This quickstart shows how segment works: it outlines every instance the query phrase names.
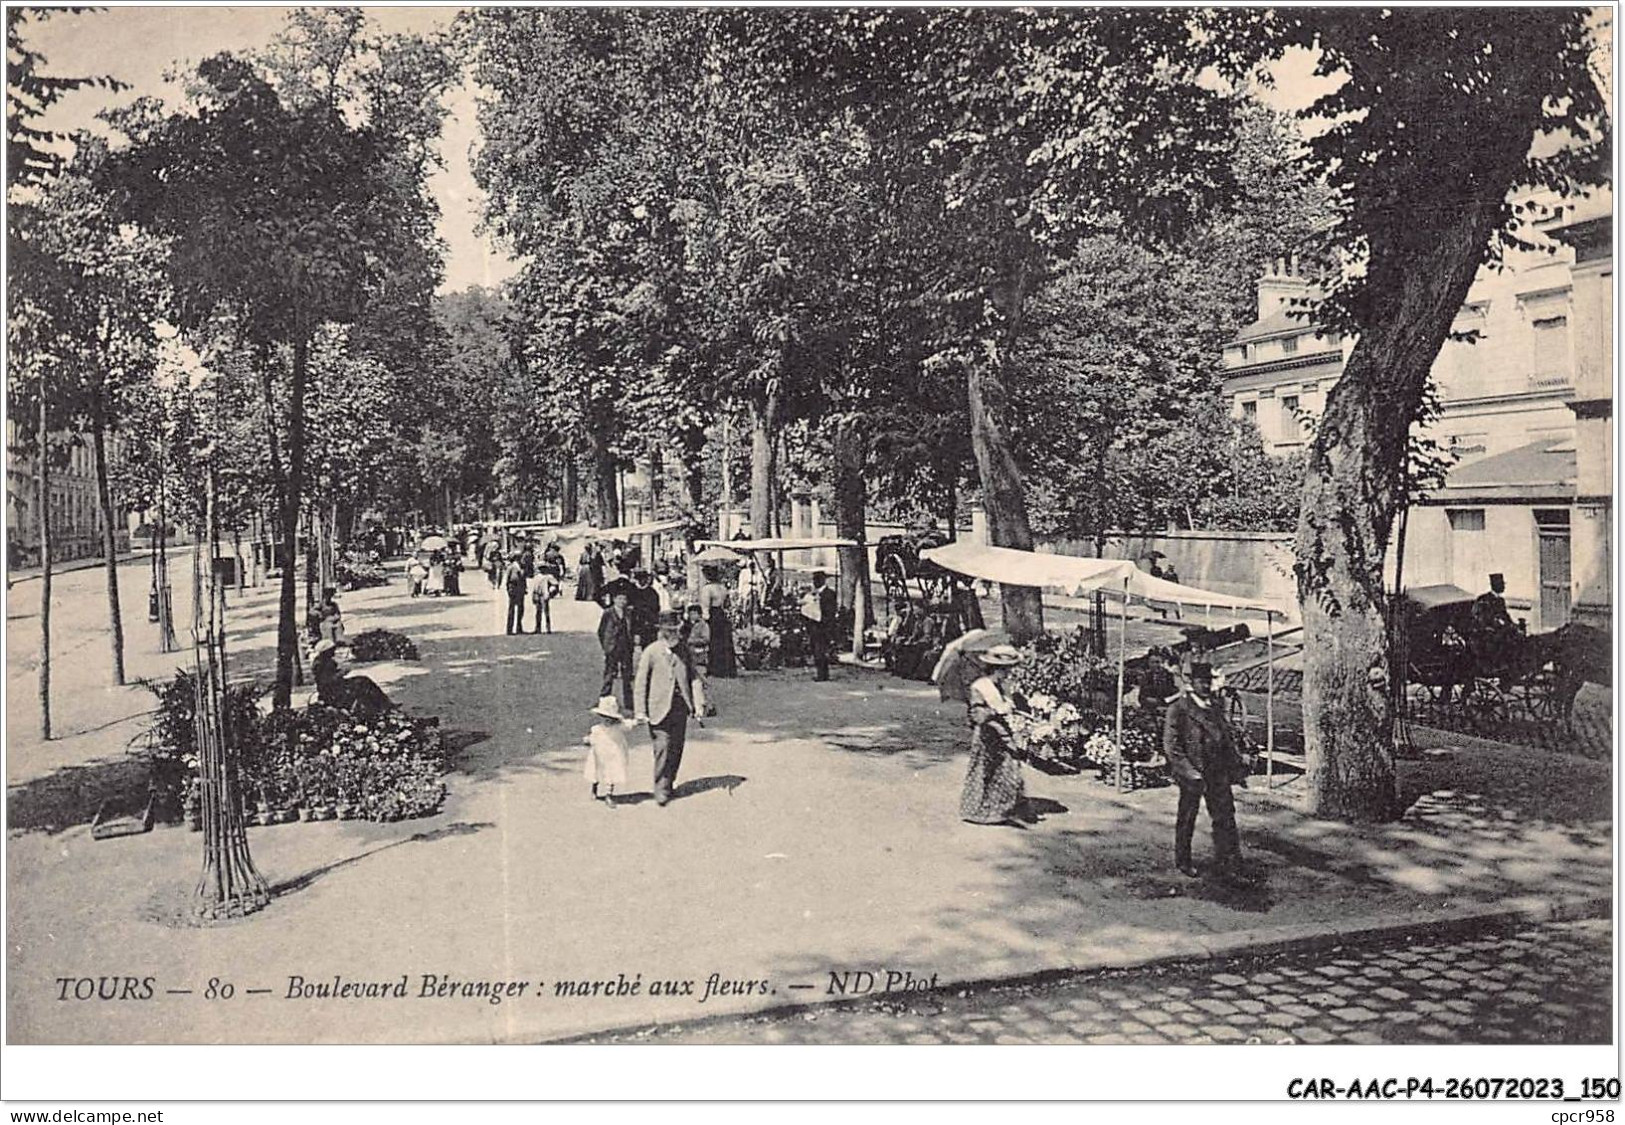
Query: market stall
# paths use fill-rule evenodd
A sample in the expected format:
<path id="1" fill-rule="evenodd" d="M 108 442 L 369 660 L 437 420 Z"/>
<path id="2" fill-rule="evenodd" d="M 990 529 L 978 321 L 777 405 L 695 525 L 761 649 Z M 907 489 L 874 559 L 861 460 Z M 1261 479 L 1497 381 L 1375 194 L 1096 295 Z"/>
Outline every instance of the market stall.
<path id="1" fill-rule="evenodd" d="M 744 560 L 738 593 L 745 616 L 745 627 L 739 635 L 741 641 L 756 634 L 764 622 L 774 627 L 781 641 L 793 650 L 804 643 L 805 624 L 782 585 L 786 552 L 831 550 L 861 546 L 851 539 L 812 537 L 777 537 L 748 540 L 697 540 L 693 547 L 703 554 L 720 551 L 733 552 Z M 867 590 L 858 582 L 854 609 L 857 621 L 863 621 L 866 610 Z M 764 555 L 773 559 L 770 572 L 762 565 Z M 786 653 L 785 659 L 793 663 L 793 658 Z"/>
<path id="2" fill-rule="evenodd" d="M 1267 654 L 1265 735 L 1267 777 L 1274 781 L 1274 634 L 1277 609 L 1258 600 L 1210 591 L 1146 574 L 1131 561 L 1058 555 L 958 542 L 921 551 L 921 557 L 960 575 L 999 583 L 1033 587 L 1075 597 L 1098 593 L 1119 600 L 1121 606 L 1115 701 L 1118 788 L 1123 787 L 1123 702 L 1127 639 L 1128 605 L 1134 601 L 1152 605 L 1213 608 L 1261 613 L 1266 617 Z"/>

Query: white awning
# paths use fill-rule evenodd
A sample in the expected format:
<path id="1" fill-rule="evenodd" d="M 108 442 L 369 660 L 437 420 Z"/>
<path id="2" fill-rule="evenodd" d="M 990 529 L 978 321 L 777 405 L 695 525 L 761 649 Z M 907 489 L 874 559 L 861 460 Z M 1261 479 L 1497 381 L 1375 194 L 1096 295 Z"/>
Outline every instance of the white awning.
<path id="1" fill-rule="evenodd" d="M 696 540 L 697 547 L 720 546 L 737 552 L 807 550 L 828 549 L 860 546 L 856 541 L 837 538 L 766 538 L 751 540 Z"/>
<path id="2" fill-rule="evenodd" d="M 1192 606 L 1210 606 L 1220 608 L 1267 610 L 1275 608 L 1259 600 L 1242 598 L 1159 579 L 1140 570 L 1132 561 L 1079 557 L 1026 551 L 961 542 L 923 550 L 920 557 L 959 574 L 995 582 L 1054 590 L 1069 596 L 1080 596 L 1098 591 L 1134 599 Z"/>
<path id="3" fill-rule="evenodd" d="M 598 530 L 590 530 L 587 534 L 597 538 L 628 540 L 640 536 L 659 534 L 685 527 L 685 520 L 678 517 Z"/>

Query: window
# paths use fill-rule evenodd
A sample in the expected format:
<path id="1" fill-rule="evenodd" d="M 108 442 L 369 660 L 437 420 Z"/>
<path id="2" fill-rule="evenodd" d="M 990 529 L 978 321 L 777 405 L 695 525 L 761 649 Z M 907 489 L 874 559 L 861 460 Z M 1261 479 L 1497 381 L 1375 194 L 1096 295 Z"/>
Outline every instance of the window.
<path id="1" fill-rule="evenodd" d="M 1470 509 L 1447 509 L 1447 515 L 1451 530 L 1457 532 L 1481 532 L 1485 530 L 1485 512 L 1481 507 Z"/>
<path id="2" fill-rule="evenodd" d="M 1288 355 L 1294 354 L 1298 351 L 1299 345 L 1298 337 L 1294 336 L 1290 336 L 1282 339 L 1281 344 L 1283 352 Z"/>
<path id="3" fill-rule="evenodd" d="M 1256 400 L 1241 403 L 1241 415 L 1244 420 L 1256 426 L 1257 424 L 1258 404 Z"/>
<path id="4" fill-rule="evenodd" d="M 1302 433 L 1299 418 L 1299 398 L 1296 394 L 1280 398 L 1281 430 L 1281 442 L 1298 442 L 1302 440 Z"/>

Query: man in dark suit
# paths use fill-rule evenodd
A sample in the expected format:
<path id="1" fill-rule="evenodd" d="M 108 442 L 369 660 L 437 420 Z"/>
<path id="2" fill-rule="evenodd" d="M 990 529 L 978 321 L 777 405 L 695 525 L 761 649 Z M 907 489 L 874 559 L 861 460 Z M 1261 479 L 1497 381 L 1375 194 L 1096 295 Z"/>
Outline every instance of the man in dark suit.
<path id="1" fill-rule="evenodd" d="M 1179 789 L 1175 837 L 1175 862 L 1181 873 L 1194 878 L 1198 873 L 1192 862 L 1192 843 L 1199 806 L 1205 799 L 1213 833 L 1216 863 L 1223 876 L 1233 881 L 1244 880 L 1231 786 L 1239 779 L 1242 760 L 1239 736 L 1222 710 L 1222 703 L 1213 694 L 1213 674 L 1210 664 L 1193 664 L 1188 675 L 1189 691 L 1169 704 L 1164 721 L 1164 753 L 1171 774 Z"/>
<path id="2" fill-rule="evenodd" d="M 635 716 L 649 724 L 653 750 L 653 787 L 656 804 L 663 807 L 671 799 L 686 742 L 687 717 L 697 713 L 691 687 L 691 671 L 678 649 L 679 625 L 675 617 L 660 618 L 657 638 L 644 651 L 638 665 L 633 696 Z"/>
<path id="3" fill-rule="evenodd" d="M 659 594 L 652 584 L 650 572 L 645 569 L 638 569 L 633 572 L 631 585 L 628 592 L 628 607 L 632 617 L 634 638 L 640 649 L 652 643 L 656 639 L 661 613 Z"/>
<path id="4" fill-rule="evenodd" d="M 827 584 L 827 575 L 822 571 L 814 571 L 812 575 L 813 588 L 811 608 L 816 607 L 819 616 L 815 619 L 809 618 L 808 629 L 815 669 L 815 681 L 829 681 L 829 664 L 834 641 L 835 624 L 838 611 L 836 594 Z"/>
<path id="5" fill-rule="evenodd" d="M 604 655 L 604 668 L 600 697 L 608 696 L 618 679 L 619 683 L 618 697 L 624 711 L 632 711 L 632 688 L 634 645 L 633 627 L 625 591 L 617 591 L 604 611 L 598 627 L 598 636 Z"/>

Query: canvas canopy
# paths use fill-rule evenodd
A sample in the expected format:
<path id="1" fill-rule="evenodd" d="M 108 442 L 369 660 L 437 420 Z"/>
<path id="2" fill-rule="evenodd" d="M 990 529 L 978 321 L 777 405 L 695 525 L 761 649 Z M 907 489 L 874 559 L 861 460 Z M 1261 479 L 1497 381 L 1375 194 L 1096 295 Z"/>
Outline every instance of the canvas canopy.
<path id="1" fill-rule="evenodd" d="M 655 535 L 679 529 L 685 525 L 685 521 L 680 518 L 665 519 L 598 530 L 589 530 L 588 534 L 596 538 L 628 540 L 641 536 Z"/>
<path id="2" fill-rule="evenodd" d="M 700 540 L 695 543 L 697 547 L 720 546 L 737 552 L 810 550 L 859 546 L 857 542 L 849 539 L 808 537 L 804 538 L 767 538 L 751 540 Z"/>
<path id="3" fill-rule="evenodd" d="M 1100 592 L 1146 601 L 1221 608 L 1265 610 L 1272 608 L 1258 601 L 1201 589 L 1152 576 L 1140 570 L 1132 561 L 1068 556 L 958 542 L 922 551 L 920 556 L 958 574 L 995 582 L 1054 590 L 1071 597 Z"/>

